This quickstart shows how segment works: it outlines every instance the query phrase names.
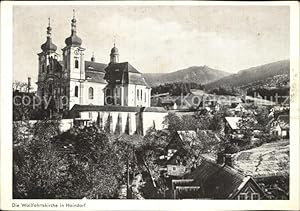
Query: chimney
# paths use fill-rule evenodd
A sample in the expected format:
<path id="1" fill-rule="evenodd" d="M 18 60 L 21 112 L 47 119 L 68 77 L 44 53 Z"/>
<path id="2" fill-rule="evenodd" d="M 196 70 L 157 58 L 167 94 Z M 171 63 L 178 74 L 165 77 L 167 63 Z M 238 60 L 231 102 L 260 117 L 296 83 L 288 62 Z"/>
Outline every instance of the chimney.
<path id="1" fill-rule="evenodd" d="M 218 154 L 217 152 L 217 161 L 216 159 L 217 164 L 222 165 L 224 162 L 224 153 L 223 152 L 219 152 Z"/>
<path id="2" fill-rule="evenodd" d="M 232 167 L 233 167 L 232 158 L 232 154 L 225 154 L 225 165 Z"/>
<path id="3" fill-rule="evenodd" d="M 31 77 L 28 77 L 28 82 L 27 86 L 28 92 L 29 94 L 31 87 Z"/>

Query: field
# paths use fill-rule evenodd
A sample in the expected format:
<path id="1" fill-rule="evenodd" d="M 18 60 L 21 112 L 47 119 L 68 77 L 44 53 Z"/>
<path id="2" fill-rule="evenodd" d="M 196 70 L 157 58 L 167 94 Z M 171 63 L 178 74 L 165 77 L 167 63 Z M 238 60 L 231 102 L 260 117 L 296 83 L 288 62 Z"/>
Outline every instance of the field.
<path id="1" fill-rule="evenodd" d="M 263 176 L 277 176 L 281 175 L 288 174 L 289 170 L 289 140 L 281 140 L 276 142 L 264 144 L 262 146 L 248 150 L 242 151 L 234 155 L 234 167 L 242 171 L 246 174 L 256 177 Z"/>

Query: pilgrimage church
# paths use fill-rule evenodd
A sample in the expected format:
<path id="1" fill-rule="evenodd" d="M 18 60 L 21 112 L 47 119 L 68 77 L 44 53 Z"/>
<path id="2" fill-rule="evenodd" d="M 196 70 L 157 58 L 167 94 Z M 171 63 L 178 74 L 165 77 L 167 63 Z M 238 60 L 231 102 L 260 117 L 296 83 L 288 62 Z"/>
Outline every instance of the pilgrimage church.
<path id="1" fill-rule="evenodd" d="M 130 134 L 136 133 L 143 134 L 151 127 L 162 130 L 164 117 L 167 113 L 163 108 L 157 107 L 151 107 L 151 88 L 146 82 L 142 74 L 128 62 L 119 62 L 120 55 L 118 48 L 114 45 L 110 52 L 109 63 L 97 63 L 93 55 L 89 62 L 84 59 L 85 49 L 82 45 L 82 40 L 78 35 L 77 31 L 75 13 L 71 21 L 71 35 L 65 39 L 65 46 L 62 50 L 62 55 L 57 54 L 57 46 L 52 42 L 50 20 L 47 29 L 47 39 L 45 43 L 41 45 L 42 52 L 38 53 L 38 70 L 37 95 L 43 99 L 47 99 L 51 98 L 51 106 L 57 111 L 68 111 L 74 119 L 97 122 L 102 127 L 109 128 L 110 132 L 115 132 L 116 130 Z"/>

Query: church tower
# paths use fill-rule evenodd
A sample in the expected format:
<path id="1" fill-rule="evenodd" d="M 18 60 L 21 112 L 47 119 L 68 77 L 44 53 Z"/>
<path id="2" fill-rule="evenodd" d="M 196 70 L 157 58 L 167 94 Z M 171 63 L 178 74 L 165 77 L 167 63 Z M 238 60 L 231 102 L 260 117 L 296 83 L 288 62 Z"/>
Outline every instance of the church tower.
<path id="1" fill-rule="evenodd" d="M 37 93 L 41 100 L 42 99 L 48 99 L 52 96 L 53 97 L 55 93 L 56 89 L 56 82 L 54 79 L 54 77 L 58 70 L 59 69 L 57 63 L 58 58 L 58 54 L 56 53 L 57 47 L 52 41 L 52 39 L 51 35 L 52 29 L 50 23 L 50 17 L 47 29 L 47 36 L 46 41 L 45 43 L 41 45 L 42 53 L 41 51 L 38 55 L 38 83 L 37 81 L 38 88 Z"/>
<path id="2" fill-rule="evenodd" d="M 64 70 L 66 75 L 69 80 L 68 88 L 67 90 L 69 102 L 69 109 L 71 109 L 74 104 L 83 104 L 83 95 L 85 75 L 84 64 L 84 55 L 85 49 L 81 47 L 82 42 L 81 38 L 77 34 L 77 29 L 76 25 L 77 21 L 75 17 L 75 10 L 73 10 L 73 17 L 71 21 L 71 34 L 65 41 L 66 46 L 62 49 L 63 53 L 63 60 Z"/>
<path id="3" fill-rule="evenodd" d="M 119 63 L 119 54 L 118 47 L 117 49 L 114 42 L 114 46 L 111 50 L 110 57 L 110 64 L 115 63 Z"/>

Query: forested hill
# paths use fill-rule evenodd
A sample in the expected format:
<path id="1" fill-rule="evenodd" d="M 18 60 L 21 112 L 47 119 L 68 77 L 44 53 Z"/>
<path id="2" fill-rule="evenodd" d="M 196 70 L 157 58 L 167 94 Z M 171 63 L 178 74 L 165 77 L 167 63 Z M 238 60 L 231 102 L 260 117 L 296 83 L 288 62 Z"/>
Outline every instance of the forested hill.
<path id="1" fill-rule="evenodd" d="M 205 89 L 210 90 L 219 87 L 239 87 L 248 88 L 253 87 L 276 88 L 280 87 L 289 86 L 289 80 L 290 60 L 283 60 L 281 61 L 275 62 L 242 70 L 235 74 L 230 75 L 205 85 Z"/>
<path id="2" fill-rule="evenodd" d="M 149 73 L 143 74 L 145 78 L 145 79 L 150 86 L 153 87 L 161 85 L 168 83 L 183 82 L 187 83 L 206 84 L 210 82 L 215 81 L 221 78 L 229 75 L 229 73 L 219 70 L 213 69 L 207 66 L 194 66 L 188 68 L 169 73 Z"/>

